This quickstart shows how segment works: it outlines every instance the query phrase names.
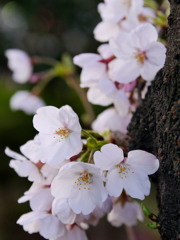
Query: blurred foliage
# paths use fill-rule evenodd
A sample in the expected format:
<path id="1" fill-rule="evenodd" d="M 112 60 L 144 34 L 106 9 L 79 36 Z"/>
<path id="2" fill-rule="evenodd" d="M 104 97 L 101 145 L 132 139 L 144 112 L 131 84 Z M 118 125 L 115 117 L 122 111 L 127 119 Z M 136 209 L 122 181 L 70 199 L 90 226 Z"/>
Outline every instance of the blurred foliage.
<path id="1" fill-rule="evenodd" d="M 0 156 L 1 154 L 0 166 L 0 240 L 23 240 L 34 239 L 38 240 L 43 239 L 38 235 L 30 235 L 24 232 L 21 226 L 16 225 L 16 221 L 21 214 L 29 211 L 28 204 L 18 205 L 17 200 L 30 185 L 25 179 L 19 178 L 13 170 L 9 168 L 9 158 L 4 155 L 4 150 L 7 145 L 13 150 L 19 151 L 19 147 L 34 136 L 36 132 L 33 128 L 32 123 L 32 116 L 28 116 L 19 111 L 13 113 L 9 107 L 9 100 L 13 93 L 21 89 L 31 89 L 30 84 L 18 85 L 12 81 L 9 70 L 7 68 L 7 61 L 4 55 L 5 50 L 11 48 L 19 48 L 24 50 L 31 55 L 47 56 L 59 59 L 64 52 L 68 52 L 72 56 L 84 52 L 95 52 L 98 44 L 93 38 L 93 30 L 95 26 L 100 20 L 97 10 L 97 4 L 101 1 L 97 0 L 20 0 L 14 1 L 2 0 L 0 4 L 0 70 L 1 74 L 0 79 Z M 53 105 L 57 107 L 67 104 L 71 105 L 78 114 L 82 115 L 84 110 L 80 101 L 73 90 L 68 88 L 63 79 L 56 79 L 49 83 L 42 96 L 47 105 Z M 90 230 L 89 234 L 93 240 L 98 239 L 106 240 L 122 234 L 121 240 L 126 239 L 123 228 L 115 230 L 106 223 L 102 223 L 97 229 L 93 228 Z M 147 200 L 155 210 L 155 203 L 152 204 L 152 200 Z M 103 108 L 98 107 L 94 107 L 95 111 L 98 112 Z"/>

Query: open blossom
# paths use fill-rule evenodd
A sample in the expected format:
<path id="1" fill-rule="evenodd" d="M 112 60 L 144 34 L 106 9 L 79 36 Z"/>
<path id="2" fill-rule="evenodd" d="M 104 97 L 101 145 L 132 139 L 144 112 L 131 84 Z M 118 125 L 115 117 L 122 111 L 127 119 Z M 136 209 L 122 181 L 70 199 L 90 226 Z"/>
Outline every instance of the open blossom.
<path id="1" fill-rule="evenodd" d="M 86 53 L 80 54 L 74 57 L 73 62 L 78 66 L 82 68 L 82 71 L 80 77 L 81 84 L 79 85 L 82 87 L 90 87 L 94 84 L 96 84 L 99 80 L 100 79 L 107 78 L 107 64 L 112 58 L 113 60 L 113 54 L 109 45 L 108 44 L 104 44 L 98 48 L 98 52 L 101 54 Z"/>
<path id="2" fill-rule="evenodd" d="M 129 196 L 143 200 L 145 196 L 149 195 L 150 191 L 150 182 L 148 176 L 149 175 L 154 173 L 158 170 L 159 166 L 159 162 L 154 155 L 144 151 L 140 150 L 135 150 L 129 152 L 127 157 L 124 157 L 123 150 L 116 145 L 112 144 L 105 144 L 101 149 L 101 151 L 96 151 L 94 155 L 94 159 L 95 165 L 103 171 L 107 171 L 106 182 L 106 188 L 110 196 L 116 197 L 120 196 L 123 190 L 124 189 Z"/>
<path id="3" fill-rule="evenodd" d="M 143 5 L 143 0 L 106 0 L 105 3 L 100 3 L 98 6 L 98 10 L 103 20 L 108 21 L 117 22 L 123 18 L 128 16 L 128 15 L 136 13 L 140 11 Z"/>
<path id="4" fill-rule="evenodd" d="M 64 199 L 66 198 L 70 207 L 74 213 L 79 214 L 81 213 L 85 215 L 90 214 L 97 206 L 101 206 L 103 202 L 107 199 L 107 193 L 104 187 L 103 182 L 101 176 L 100 170 L 92 164 L 83 163 L 77 162 L 68 163 L 61 168 L 58 174 L 54 179 L 51 186 L 52 194 L 55 198 Z"/>
<path id="5" fill-rule="evenodd" d="M 138 26 L 138 25 L 148 22 L 152 23 L 153 22 L 153 18 L 155 18 L 155 14 L 153 10 L 149 8 L 139 8 L 138 11 L 134 11 L 133 14 L 129 14 L 125 17 L 124 17 L 119 20 L 113 21 L 109 19 L 106 19 L 106 18 L 97 25 L 94 30 L 94 35 L 95 39 L 101 42 L 106 42 L 110 40 L 111 38 L 115 37 L 122 32 L 129 32 Z"/>
<path id="6" fill-rule="evenodd" d="M 41 236 L 42 236 L 47 239 L 52 238 L 57 238 L 65 234 L 65 229 L 64 225 L 60 222 L 56 216 L 54 216 L 50 213 L 45 212 L 41 211 L 37 211 L 33 212 L 33 211 L 23 215 L 18 219 L 17 223 L 21 225 L 22 225 L 24 230 L 31 234 L 34 233 L 39 232 Z"/>
<path id="7" fill-rule="evenodd" d="M 108 220 L 112 225 L 116 227 L 120 227 L 123 223 L 124 224 L 128 226 L 133 226 L 137 224 L 137 220 L 142 221 L 143 221 L 143 215 L 141 207 L 138 202 L 132 201 L 134 202 L 128 201 L 122 202 L 118 200 L 115 199 L 114 203 L 113 208 L 109 214 L 108 215 Z"/>
<path id="8" fill-rule="evenodd" d="M 109 131 L 107 130 L 115 131 L 119 131 L 125 134 L 127 133 L 127 127 L 131 119 L 132 115 L 133 114 L 128 113 L 127 115 L 123 116 L 122 116 L 117 112 L 115 108 L 110 108 L 108 109 L 107 109 L 98 115 L 97 119 L 92 123 L 92 129 L 98 132 Z"/>
<path id="9" fill-rule="evenodd" d="M 7 148 L 5 150 L 6 155 L 12 158 L 9 165 L 12 168 L 16 171 L 19 176 L 23 177 L 27 177 L 29 181 L 32 181 L 46 185 L 50 184 L 53 178 L 54 178 L 58 171 L 59 170 L 55 168 L 42 163 L 40 160 L 39 150 L 40 144 L 37 135 L 34 139 L 29 141 L 20 147 L 20 149 L 23 154 L 23 155 L 17 153 Z"/>
<path id="10" fill-rule="evenodd" d="M 157 72 L 163 67 L 165 60 L 165 56 L 166 50 L 163 44 L 157 41 L 158 36 L 157 31 L 153 25 L 146 23 L 139 26 L 129 33 L 122 33 L 115 38 L 110 41 L 111 48 L 114 54 L 117 58 L 109 64 L 109 74 L 112 79 L 121 83 L 127 83 L 136 80 L 140 76 L 145 80 L 149 81 L 153 80 Z"/>
<path id="11" fill-rule="evenodd" d="M 39 131 L 39 136 L 41 144 L 40 154 L 42 163 L 43 162 L 53 166 L 57 165 L 63 161 L 70 158 L 75 155 L 76 155 L 82 150 L 81 131 L 81 127 L 79 123 L 79 119 L 77 115 L 70 106 L 66 105 L 59 109 L 55 107 L 51 106 L 42 107 L 38 109 L 37 113 L 33 119 L 33 124 L 37 131 Z"/>
<path id="12" fill-rule="evenodd" d="M 27 91 L 21 90 L 23 91 L 18 91 L 11 97 L 10 102 L 10 106 L 12 110 L 21 110 L 25 112 L 27 114 L 32 114 L 36 113 L 37 109 L 45 105 L 44 101 L 40 98 L 38 96 L 34 95 L 31 93 Z"/>
<path id="13" fill-rule="evenodd" d="M 27 82 L 30 78 L 32 74 L 32 66 L 31 61 L 28 55 L 24 51 L 17 49 L 10 49 L 6 51 L 5 54 L 8 59 L 8 66 L 13 73 L 13 80 L 19 83 L 23 83 Z"/>

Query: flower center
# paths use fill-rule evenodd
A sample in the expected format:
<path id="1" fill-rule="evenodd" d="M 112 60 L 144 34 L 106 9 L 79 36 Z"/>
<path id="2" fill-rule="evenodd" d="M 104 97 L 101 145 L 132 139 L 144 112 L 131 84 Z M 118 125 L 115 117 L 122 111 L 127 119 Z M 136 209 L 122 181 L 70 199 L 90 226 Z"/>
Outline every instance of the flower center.
<path id="1" fill-rule="evenodd" d="M 61 139 L 67 138 L 72 131 L 66 128 L 58 128 L 55 133 L 55 134 L 59 135 Z"/>
<path id="2" fill-rule="evenodd" d="M 80 177 L 75 181 L 75 184 L 78 186 L 79 190 L 84 189 L 90 190 L 90 186 L 89 185 L 93 183 L 92 177 L 93 175 L 86 171 L 82 172 L 84 173 L 81 173 Z"/>
<path id="3" fill-rule="evenodd" d="M 129 172 L 133 173 L 135 172 L 126 165 L 122 164 L 119 165 L 117 165 L 118 171 L 118 172 L 120 175 L 121 179 L 123 179 L 127 178 L 127 175 Z"/>
<path id="4" fill-rule="evenodd" d="M 127 5 L 129 8 L 131 5 L 131 0 L 123 0 L 122 3 L 123 5 Z"/>
<path id="5" fill-rule="evenodd" d="M 148 20 L 148 19 L 145 15 L 141 14 L 138 15 L 138 20 L 141 22 L 147 22 Z"/>
<path id="6" fill-rule="evenodd" d="M 139 53 L 135 54 L 135 58 L 139 64 L 142 64 L 140 65 L 144 64 L 144 62 L 147 58 L 145 52 L 143 51 L 144 52 L 139 51 L 137 52 Z"/>

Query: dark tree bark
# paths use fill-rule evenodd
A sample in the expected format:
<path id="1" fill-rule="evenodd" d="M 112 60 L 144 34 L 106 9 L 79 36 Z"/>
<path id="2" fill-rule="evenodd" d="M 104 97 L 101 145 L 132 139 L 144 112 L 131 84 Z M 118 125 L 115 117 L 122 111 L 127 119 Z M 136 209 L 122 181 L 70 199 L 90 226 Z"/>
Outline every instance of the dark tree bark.
<path id="1" fill-rule="evenodd" d="M 168 43 L 167 56 L 165 66 L 157 75 L 152 85 L 149 89 L 145 99 L 139 107 L 136 112 L 129 127 L 130 142 L 129 145 L 130 150 L 135 149 L 140 149 L 148 151 L 156 155 L 160 161 L 160 168 L 155 177 L 158 190 L 158 196 L 159 214 L 158 218 L 160 226 L 159 230 L 162 240 L 176 240 L 180 239 L 180 223 L 179 219 L 180 209 L 180 183 L 179 179 L 180 173 L 180 132 L 179 128 L 180 124 L 180 63 L 180 0 L 170 0 L 171 8 L 171 13 L 168 19 L 169 24 L 168 33 L 167 31 Z"/>

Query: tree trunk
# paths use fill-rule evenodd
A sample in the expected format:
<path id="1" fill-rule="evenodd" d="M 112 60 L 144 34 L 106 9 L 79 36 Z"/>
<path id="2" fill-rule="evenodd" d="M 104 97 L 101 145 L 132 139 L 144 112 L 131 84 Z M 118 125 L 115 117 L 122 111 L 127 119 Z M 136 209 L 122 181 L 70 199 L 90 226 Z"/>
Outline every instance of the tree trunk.
<path id="1" fill-rule="evenodd" d="M 129 126 L 129 132 L 130 138 L 129 149 L 140 149 L 148 151 L 155 154 L 160 161 L 160 168 L 155 177 L 158 190 L 158 196 L 159 214 L 158 218 L 160 226 L 159 229 L 160 234 L 163 240 L 176 240 L 180 239 L 180 229 L 178 216 L 180 213 L 180 183 L 179 179 L 180 173 L 180 137 L 180 132 L 179 128 L 180 124 L 180 83 L 179 79 L 180 73 L 180 23 L 180 0 L 170 0 L 171 8 L 171 13 L 168 19 L 169 23 L 168 33 L 167 31 L 168 43 L 167 56 L 165 66 L 157 75 L 152 85 L 149 89 L 145 99 L 139 107 L 133 117 L 132 121 Z"/>

